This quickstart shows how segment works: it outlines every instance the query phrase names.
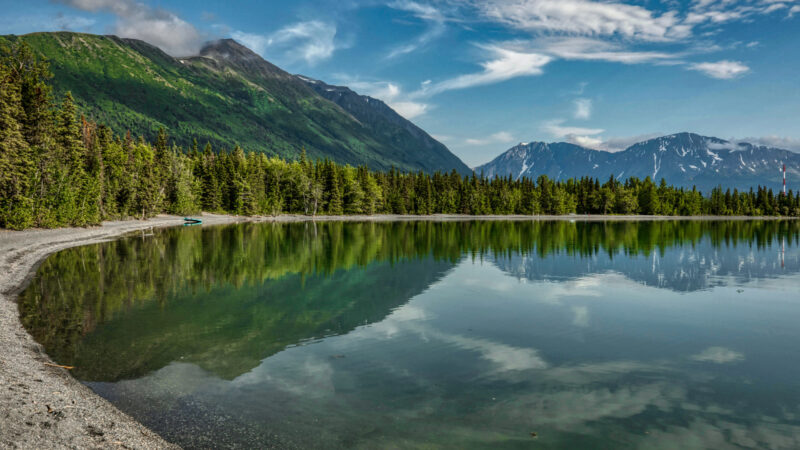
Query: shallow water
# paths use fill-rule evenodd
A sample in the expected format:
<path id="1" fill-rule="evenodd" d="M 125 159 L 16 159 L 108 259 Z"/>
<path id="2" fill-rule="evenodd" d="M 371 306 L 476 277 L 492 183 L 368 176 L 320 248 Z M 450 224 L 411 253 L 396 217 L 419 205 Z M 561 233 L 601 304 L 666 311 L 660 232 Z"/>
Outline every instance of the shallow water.
<path id="1" fill-rule="evenodd" d="M 546 447 L 590 448 L 800 448 L 800 223 L 796 221 L 668 222 L 475 222 L 245 224 L 221 227 L 160 230 L 152 236 L 133 235 L 118 241 L 66 250 L 47 258 L 20 300 L 23 322 L 57 362 L 76 366 L 73 374 L 101 395 L 172 442 L 188 447 L 370 448 L 515 448 Z"/>

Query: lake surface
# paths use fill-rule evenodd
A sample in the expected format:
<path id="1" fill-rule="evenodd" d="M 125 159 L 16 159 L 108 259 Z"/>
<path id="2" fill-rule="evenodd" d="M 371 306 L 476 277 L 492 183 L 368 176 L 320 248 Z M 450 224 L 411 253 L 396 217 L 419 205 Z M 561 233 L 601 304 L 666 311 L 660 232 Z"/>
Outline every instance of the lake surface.
<path id="1" fill-rule="evenodd" d="M 187 447 L 298 448 L 800 448 L 800 221 L 538 222 L 454 222 L 246 224 L 220 227 L 155 230 L 153 235 L 135 234 L 117 241 L 66 250 L 48 257 L 19 301 L 23 323 L 58 363 L 76 366 L 72 373 L 103 397 L 171 441 Z"/>

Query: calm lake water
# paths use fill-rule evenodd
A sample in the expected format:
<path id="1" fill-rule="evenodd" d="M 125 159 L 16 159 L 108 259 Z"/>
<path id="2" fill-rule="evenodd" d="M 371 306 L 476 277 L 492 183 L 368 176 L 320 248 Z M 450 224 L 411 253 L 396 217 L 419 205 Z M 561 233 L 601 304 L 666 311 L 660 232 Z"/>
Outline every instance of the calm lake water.
<path id="1" fill-rule="evenodd" d="M 800 448 L 800 221 L 668 222 L 448 222 L 249 224 L 221 227 L 156 230 L 153 235 L 136 234 L 118 241 L 66 250 L 49 257 L 19 301 L 24 323 L 57 362 L 75 366 L 73 374 L 102 396 L 171 441 L 187 447 L 300 448 Z"/>

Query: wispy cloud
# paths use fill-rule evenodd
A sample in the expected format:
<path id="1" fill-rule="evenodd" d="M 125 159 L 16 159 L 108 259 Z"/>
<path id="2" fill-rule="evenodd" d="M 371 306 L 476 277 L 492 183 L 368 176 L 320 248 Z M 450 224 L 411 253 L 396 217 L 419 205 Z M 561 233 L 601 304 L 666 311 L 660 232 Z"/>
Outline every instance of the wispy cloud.
<path id="1" fill-rule="evenodd" d="M 690 11 L 686 16 L 684 22 L 693 26 L 702 24 L 711 25 L 717 25 L 729 22 L 746 20 L 758 15 L 767 15 L 781 10 L 785 10 L 795 0 L 695 0 L 690 7 Z"/>
<path id="2" fill-rule="evenodd" d="M 514 137 L 509 132 L 505 131 L 500 131 L 489 136 L 485 138 L 471 138 L 465 139 L 464 144 L 472 146 L 480 146 L 494 144 L 505 144 L 515 141 Z"/>
<path id="3" fill-rule="evenodd" d="M 575 109 L 573 116 L 575 119 L 584 120 L 589 119 L 592 114 L 592 100 L 587 98 L 579 98 L 574 101 L 574 105 Z"/>
<path id="4" fill-rule="evenodd" d="M 739 139 L 735 138 L 728 139 L 735 144 L 739 142 L 750 143 L 754 145 L 770 147 L 788 150 L 796 152 L 800 152 L 800 139 L 783 136 L 768 135 L 770 136 L 756 137 L 747 137 Z"/>
<path id="5" fill-rule="evenodd" d="M 721 79 L 732 79 L 745 74 L 750 71 L 749 67 L 738 61 L 723 60 L 716 62 L 706 62 L 690 64 L 688 67 L 689 69 L 701 72 L 712 78 Z"/>
<path id="6" fill-rule="evenodd" d="M 656 63 L 674 63 L 683 55 L 673 52 L 632 50 L 629 44 L 603 40 L 595 38 L 566 36 L 564 37 L 555 37 L 539 38 L 527 44 L 530 48 L 559 59 L 572 60 L 602 61 L 615 62 L 627 64 Z"/>
<path id="7" fill-rule="evenodd" d="M 675 11 L 658 14 L 640 6 L 614 2 L 601 2 L 585 0 L 475 0 L 471 3 L 487 18 L 514 28 L 534 32 L 559 33 L 584 36 L 614 36 L 651 41 L 666 41 L 685 37 L 690 34 L 692 28 L 682 24 Z"/>
<path id="8" fill-rule="evenodd" d="M 606 130 L 598 128 L 592 128 L 568 126 L 564 125 L 565 120 L 561 119 L 555 119 L 545 122 L 542 126 L 542 130 L 550 135 L 557 140 L 563 141 L 589 148 L 595 148 L 603 143 L 602 139 L 598 136 Z"/>
<path id="9" fill-rule="evenodd" d="M 565 120 L 561 119 L 549 120 L 543 124 L 542 129 L 554 137 L 559 138 L 580 135 L 592 136 L 601 134 L 606 130 L 605 129 L 568 126 L 564 126 Z"/>
<path id="10" fill-rule="evenodd" d="M 613 152 L 622 151 L 634 144 L 658 137 L 662 136 L 666 133 L 656 132 L 655 133 L 651 133 L 629 136 L 623 136 L 611 137 L 604 139 L 602 143 L 597 146 L 591 148 Z"/>
<path id="11" fill-rule="evenodd" d="M 551 57 L 538 53 L 521 51 L 497 45 L 487 45 L 481 47 L 491 55 L 491 59 L 481 64 L 483 71 L 459 76 L 439 82 L 425 84 L 416 95 L 432 95 L 447 91 L 467 88 L 495 83 L 522 76 L 541 75 L 543 67 L 551 61 Z"/>
<path id="12" fill-rule="evenodd" d="M 240 31 L 232 31 L 230 36 L 263 56 L 267 56 L 271 53 L 280 53 L 283 59 L 290 61 L 296 61 L 301 60 L 310 65 L 314 65 L 320 62 L 331 58 L 336 50 L 345 46 L 336 43 L 337 29 L 336 24 L 313 20 L 290 24 L 268 35 L 247 33 Z"/>
<path id="13" fill-rule="evenodd" d="M 405 118 L 410 120 L 426 113 L 430 108 L 430 104 L 415 100 L 401 88 L 398 84 L 388 81 L 366 81 L 360 80 L 343 75 L 337 77 L 340 81 L 361 94 L 380 99 Z"/>
<path id="14" fill-rule="evenodd" d="M 428 29 L 412 41 L 401 45 L 393 49 L 387 56 L 388 59 L 411 53 L 427 45 L 431 42 L 443 35 L 446 30 L 446 17 L 440 10 L 430 5 L 424 5 L 413 1 L 403 0 L 400 0 L 389 3 L 389 7 L 394 9 L 408 12 L 413 14 L 417 18 L 428 22 Z"/>
<path id="15" fill-rule="evenodd" d="M 394 101 L 389 103 L 390 107 L 406 119 L 410 120 L 423 115 L 429 110 L 429 105 L 424 103 L 409 101 Z"/>
<path id="16" fill-rule="evenodd" d="M 586 0 L 444 0 L 436 5 L 447 4 L 458 7 L 463 17 L 476 16 L 476 20 L 498 24 L 517 34 L 528 33 L 530 38 L 490 44 L 482 44 L 483 48 L 501 49 L 513 53 L 514 57 L 498 57 L 482 63 L 486 70 L 482 73 L 460 75 L 432 85 L 427 94 L 499 82 L 521 76 L 540 75 L 547 64 L 557 60 L 600 61 L 627 64 L 650 64 L 682 66 L 717 79 L 733 79 L 750 71 L 745 63 L 737 61 L 697 62 L 687 61 L 690 56 L 716 51 L 723 48 L 710 40 L 719 26 L 730 22 L 751 20 L 754 16 L 771 14 L 778 10 L 788 11 L 789 17 L 800 10 L 800 5 L 792 6 L 793 1 L 773 0 L 695 0 L 685 9 L 667 3 L 666 11 L 657 11 L 642 5 L 634 5 L 625 2 Z M 490 70 L 488 65 L 502 60 L 502 70 Z"/>
<path id="17" fill-rule="evenodd" d="M 541 129 L 555 139 L 584 147 L 590 149 L 612 152 L 616 152 L 624 150 L 630 147 L 631 145 L 664 135 L 664 133 L 659 132 L 628 136 L 610 137 L 606 138 L 601 135 L 607 130 L 599 128 L 594 128 L 570 126 L 565 125 L 565 119 L 554 119 L 543 123 Z"/>
<path id="18" fill-rule="evenodd" d="M 93 12 L 106 12 L 115 15 L 117 19 L 112 32 L 122 37 L 140 39 L 158 47 L 170 54 L 176 56 L 186 56 L 196 54 L 202 43 L 207 37 L 192 25 L 171 12 L 160 8 L 153 8 L 145 4 L 132 0 L 57 0 L 58 2 L 81 10 Z"/>

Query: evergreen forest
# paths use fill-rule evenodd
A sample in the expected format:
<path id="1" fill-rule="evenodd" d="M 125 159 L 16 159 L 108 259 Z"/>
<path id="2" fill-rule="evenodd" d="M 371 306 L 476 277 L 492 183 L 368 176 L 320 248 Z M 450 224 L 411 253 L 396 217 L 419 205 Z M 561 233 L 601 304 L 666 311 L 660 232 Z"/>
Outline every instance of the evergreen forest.
<path id="1" fill-rule="evenodd" d="M 800 216 L 800 196 L 759 188 L 743 192 L 718 187 L 705 195 L 696 189 L 676 188 L 661 180 L 633 178 L 600 180 L 589 178 L 562 180 L 501 177 L 490 179 L 479 174 L 407 172 L 394 169 L 383 171 L 338 164 L 326 159 L 310 160 L 303 151 L 301 158 L 287 160 L 239 148 L 225 149 L 195 142 L 188 149 L 170 143 L 167 130 L 160 128 L 154 143 L 128 133 L 116 136 L 109 128 L 81 116 L 70 93 L 53 99 L 49 66 L 22 41 L 0 50 L 0 228 L 16 229 L 95 225 L 106 219 L 145 218 L 164 213 L 187 215 L 204 211 L 250 216 L 288 214 L 323 215 L 385 214 L 558 215 L 571 214 Z"/>

